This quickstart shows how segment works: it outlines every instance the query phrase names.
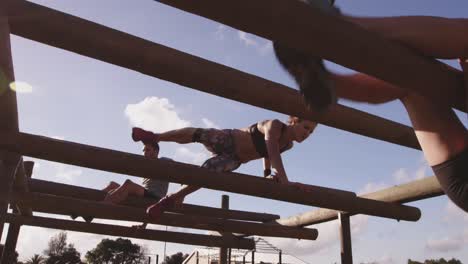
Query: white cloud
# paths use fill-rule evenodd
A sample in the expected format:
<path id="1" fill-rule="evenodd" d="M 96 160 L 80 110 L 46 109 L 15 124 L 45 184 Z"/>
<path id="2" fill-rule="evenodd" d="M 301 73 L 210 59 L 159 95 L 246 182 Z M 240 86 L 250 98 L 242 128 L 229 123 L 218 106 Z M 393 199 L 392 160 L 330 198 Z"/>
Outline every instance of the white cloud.
<path id="1" fill-rule="evenodd" d="M 424 158 L 419 159 L 418 166 L 414 172 L 409 172 L 408 169 L 404 168 L 400 168 L 396 170 L 393 174 L 393 178 L 396 183 L 396 184 L 400 184 L 410 182 L 416 180 L 422 179 L 422 178 L 426 177 L 426 172 L 428 167 L 427 163 Z"/>
<path id="2" fill-rule="evenodd" d="M 79 183 L 83 173 L 82 169 L 78 167 L 73 166 L 49 161 L 32 158 L 28 158 L 28 160 L 34 162 L 32 178 L 41 179 L 49 181 L 59 182 L 69 184 L 74 184 Z"/>
<path id="3" fill-rule="evenodd" d="M 376 260 L 368 262 L 363 262 L 363 264 L 393 264 L 398 263 L 393 257 L 386 255 L 384 255 Z"/>
<path id="4" fill-rule="evenodd" d="M 82 170 L 80 169 L 75 169 L 63 164 L 54 164 L 54 166 L 56 170 L 55 178 L 59 179 L 61 183 L 62 182 L 71 184 L 80 182 L 76 179 L 82 175 Z"/>
<path id="5" fill-rule="evenodd" d="M 326 223 L 320 224 L 312 227 L 319 229 L 320 230 L 319 235 L 316 241 L 304 240 L 293 239 L 277 238 L 264 238 L 288 254 L 299 256 L 306 256 L 316 254 L 324 251 L 329 248 L 333 245 L 339 243 L 339 235 L 338 230 L 339 226 L 337 221 L 332 221 Z"/>
<path id="6" fill-rule="evenodd" d="M 353 237 L 356 237 L 365 232 L 367 228 L 368 224 L 369 216 L 367 215 L 357 215 L 350 218 L 351 232 Z"/>
<path id="7" fill-rule="evenodd" d="M 192 147 L 181 147 L 177 148 L 175 153 L 173 159 L 178 161 L 179 162 L 183 162 L 198 165 L 200 165 L 206 160 L 210 157 L 209 153 L 205 150 L 200 147 L 199 146 L 198 150 L 193 150 L 197 147 L 194 146 Z"/>
<path id="8" fill-rule="evenodd" d="M 443 217 L 443 221 L 450 223 L 464 221 L 468 228 L 468 214 L 461 209 L 452 202 L 449 199 L 446 206 L 446 212 Z"/>
<path id="9" fill-rule="evenodd" d="M 170 130 L 177 129 L 190 126 L 190 122 L 179 117 L 174 105 L 166 98 L 148 97 L 139 103 L 126 105 L 125 116 L 128 118 L 131 125 L 155 132 L 164 132 Z"/>
<path id="10" fill-rule="evenodd" d="M 385 183 L 367 183 L 362 189 L 357 192 L 359 196 L 360 195 L 366 194 L 370 193 L 384 189 L 389 187 L 389 185 Z"/>
<path id="11" fill-rule="evenodd" d="M 239 38 L 243 44 L 244 43 L 247 46 L 257 46 L 259 45 L 257 41 L 251 35 L 247 33 L 242 31 L 238 31 L 238 34 Z"/>
<path id="12" fill-rule="evenodd" d="M 259 50 L 260 55 L 264 56 L 269 54 L 272 53 L 273 49 L 273 45 L 271 41 L 267 41 L 262 45 L 260 46 L 258 50 Z"/>
<path id="13" fill-rule="evenodd" d="M 393 173 L 393 178 L 396 183 L 400 184 L 405 182 L 409 182 L 410 181 L 410 177 L 406 169 L 404 168 L 399 168 L 398 170 Z"/>
<path id="14" fill-rule="evenodd" d="M 430 251 L 447 252 L 460 250 L 463 246 L 463 237 L 445 237 L 447 238 L 437 239 L 429 239 L 426 243 L 426 248 Z"/>
<path id="15" fill-rule="evenodd" d="M 206 118 L 202 118 L 202 121 L 205 126 L 205 127 L 209 128 L 213 128 L 220 129 L 220 127 L 212 121 Z"/>
<path id="16" fill-rule="evenodd" d="M 259 54 L 263 56 L 270 54 L 273 50 L 273 46 L 271 41 L 260 38 L 256 36 L 242 31 L 238 31 L 238 36 L 240 40 L 245 46 L 250 47 L 254 47 Z"/>
<path id="17" fill-rule="evenodd" d="M 217 27 L 216 32 L 215 30 L 215 35 L 216 39 L 220 40 L 224 40 L 225 39 L 225 35 L 227 28 L 225 25 L 219 24 Z"/>
<path id="18" fill-rule="evenodd" d="M 338 221 L 332 221 L 312 226 L 319 230 L 319 235 L 316 241 L 279 238 L 264 238 L 276 246 L 289 254 L 300 256 L 306 256 L 311 257 L 318 253 L 323 253 L 328 250 L 333 249 L 334 246 L 338 246 L 340 242 L 339 231 L 340 229 Z M 359 215 L 351 217 L 351 231 L 353 240 L 365 232 L 369 217 L 364 215 Z"/>

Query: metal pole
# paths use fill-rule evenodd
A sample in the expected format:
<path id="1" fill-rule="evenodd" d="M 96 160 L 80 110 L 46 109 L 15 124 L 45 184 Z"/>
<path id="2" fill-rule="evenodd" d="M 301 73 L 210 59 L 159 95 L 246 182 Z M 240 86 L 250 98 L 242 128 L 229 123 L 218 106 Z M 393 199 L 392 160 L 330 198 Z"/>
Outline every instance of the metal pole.
<path id="1" fill-rule="evenodd" d="M 344 264 L 353 264 L 352 257 L 351 234 L 350 229 L 350 220 L 349 215 L 339 212 L 340 228 L 341 250 L 341 263 Z"/>
<path id="2" fill-rule="evenodd" d="M 156 264 L 159 264 L 159 256 L 160 255 L 156 254 Z"/>
<path id="3" fill-rule="evenodd" d="M 255 250 L 252 250 L 252 254 L 251 258 L 252 262 L 250 263 L 254 264 L 255 262 Z"/>
<path id="4" fill-rule="evenodd" d="M 279 264 L 282 264 L 282 252 L 280 249 L 279 254 Z"/>
<path id="5" fill-rule="evenodd" d="M 228 256 L 228 249 L 223 247 L 221 247 L 219 253 L 219 264 L 227 264 Z M 229 209 L 229 196 L 227 195 L 222 195 L 222 199 L 221 208 L 227 210 Z M 223 235 L 222 233 L 221 235 Z"/>
<path id="6" fill-rule="evenodd" d="M 164 249 L 163 262 L 166 260 L 166 246 L 167 242 L 165 240 L 164 245 Z M 168 228 L 168 227 L 167 225 L 166 228 L 166 232 Z"/>

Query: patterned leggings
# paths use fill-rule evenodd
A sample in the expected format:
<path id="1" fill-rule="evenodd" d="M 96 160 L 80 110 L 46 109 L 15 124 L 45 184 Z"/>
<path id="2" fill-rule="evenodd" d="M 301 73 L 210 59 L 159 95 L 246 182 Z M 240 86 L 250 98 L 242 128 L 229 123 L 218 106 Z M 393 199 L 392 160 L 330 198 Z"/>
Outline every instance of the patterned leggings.
<path id="1" fill-rule="evenodd" d="M 197 142 L 203 144 L 207 150 L 211 152 L 213 156 L 204 162 L 201 167 L 206 168 L 218 172 L 230 172 L 236 170 L 241 164 L 235 152 L 235 147 L 233 138 L 231 132 L 233 131 L 229 129 L 220 130 L 218 129 L 208 129 L 198 128 L 194 133 L 193 138 L 193 142 Z"/>

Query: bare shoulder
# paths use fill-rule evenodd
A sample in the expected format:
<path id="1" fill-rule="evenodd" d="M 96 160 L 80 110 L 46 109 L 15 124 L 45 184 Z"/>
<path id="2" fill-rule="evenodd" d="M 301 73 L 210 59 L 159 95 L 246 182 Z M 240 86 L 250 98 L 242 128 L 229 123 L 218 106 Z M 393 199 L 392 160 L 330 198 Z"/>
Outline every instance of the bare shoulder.
<path id="1" fill-rule="evenodd" d="M 283 125 L 283 123 L 277 119 L 272 119 L 274 120 L 266 120 L 261 123 L 259 123 L 259 130 L 266 135 L 273 135 L 280 136 L 281 132 L 281 129 Z"/>
<path id="2" fill-rule="evenodd" d="M 273 120 L 265 120 L 258 123 L 260 127 L 271 129 L 278 128 L 282 127 L 283 123 L 280 120 L 276 119 L 271 119 Z"/>

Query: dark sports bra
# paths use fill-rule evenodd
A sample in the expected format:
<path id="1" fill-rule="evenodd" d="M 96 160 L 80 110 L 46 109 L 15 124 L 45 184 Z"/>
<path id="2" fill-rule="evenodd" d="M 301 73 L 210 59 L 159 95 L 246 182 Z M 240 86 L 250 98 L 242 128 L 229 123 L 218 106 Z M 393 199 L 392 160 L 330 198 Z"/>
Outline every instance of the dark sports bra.
<path id="1" fill-rule="evenodd" d="M 268 153 L 265 140 L 265 136 L 258 128 L 258 123 L 255 123 L 249 127 L 249 132 L 251 136 L 251 138 L 257 152 L 261 157 L 268 158 Z M 280 153 L 281 153 L 290 148 L 290 144 L 289 144 L 284 147 L 280 149 Z M 283 134 L 286 129 L 286 125 L 282 123 L 281 134 Z"/>

